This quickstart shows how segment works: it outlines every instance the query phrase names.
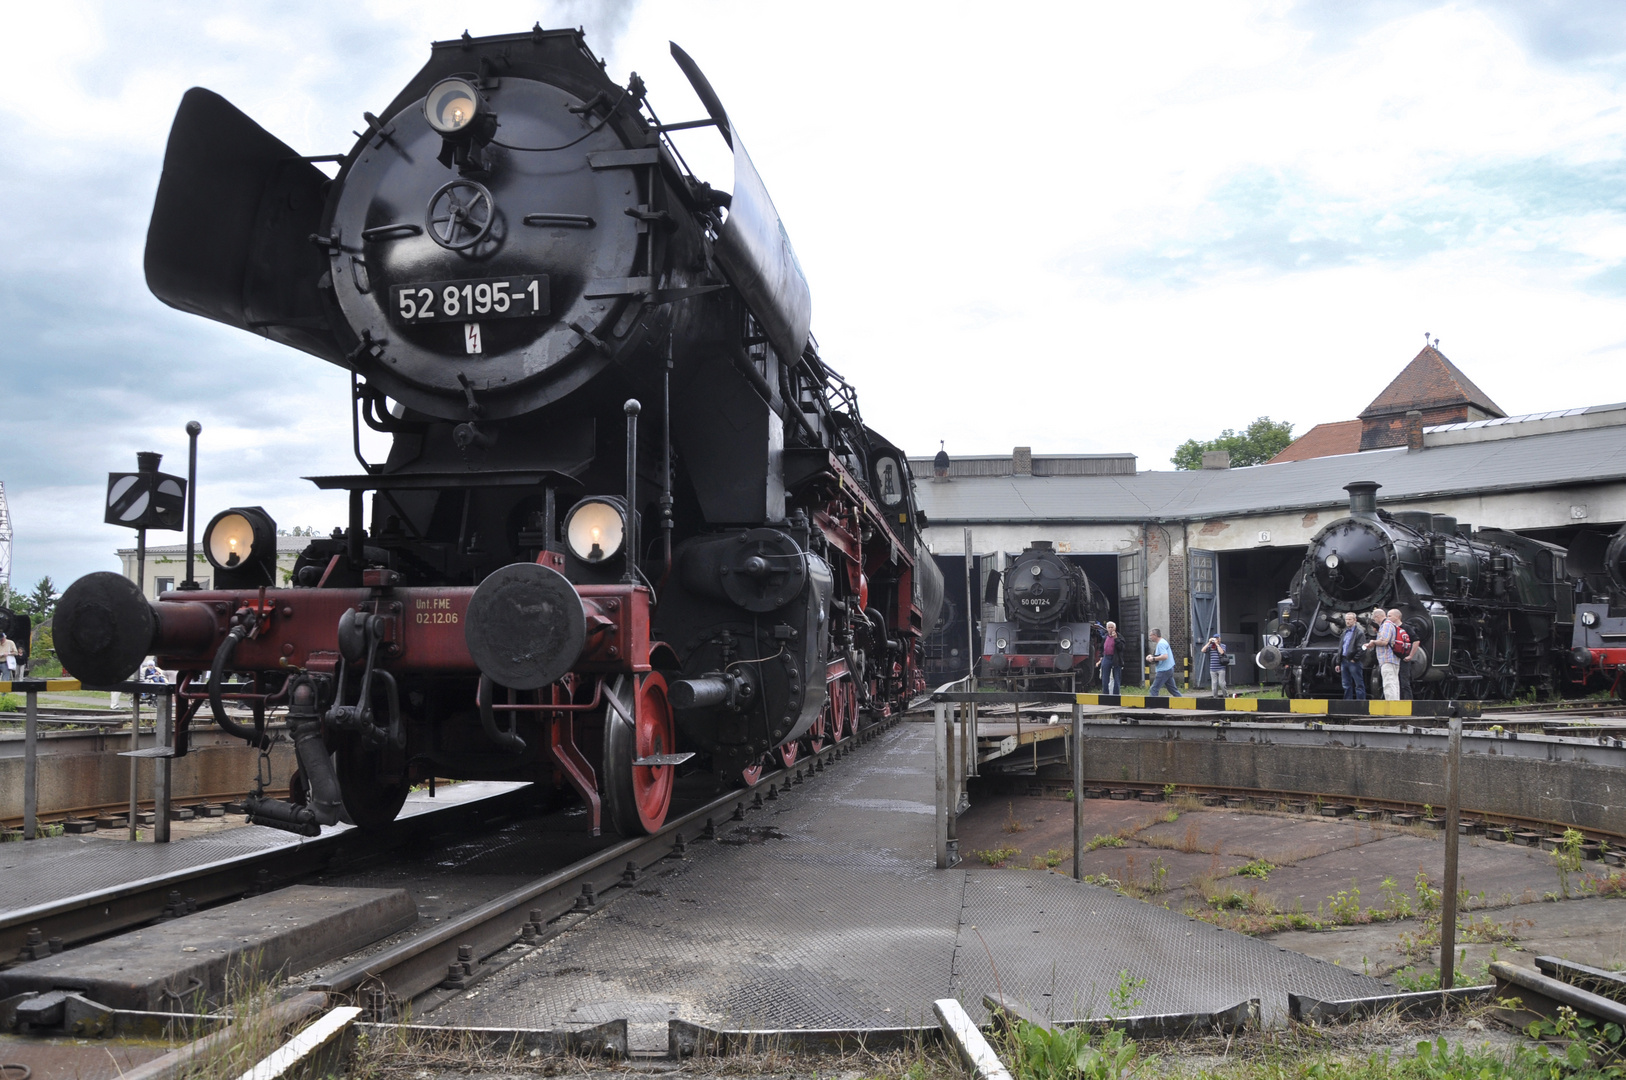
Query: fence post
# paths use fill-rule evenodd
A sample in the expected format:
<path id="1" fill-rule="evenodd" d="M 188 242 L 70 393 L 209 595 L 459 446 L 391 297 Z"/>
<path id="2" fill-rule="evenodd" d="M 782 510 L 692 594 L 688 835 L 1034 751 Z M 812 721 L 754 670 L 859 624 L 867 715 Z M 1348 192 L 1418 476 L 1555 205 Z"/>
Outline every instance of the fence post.
<path id="1" fill-rule="evenodd" d="M 153 839 L 155 843 L 169 843 L 171 838 L 169 815 L 170 803 L 172 758 L 166 756 L 154 759 L 155 770 L 153 787 L 154 801 L 154 834 Z M 155 725 L 155 744 L 164 747 L 173 747 L 175 743 L 173 721 L 175 711 L 172 685 L 167 688 L 170 692 L 159 695 L 157 702 L 157 719 Z"/>
<path id="2" fill-rule="evenodd" d="M 37 742 L 38 736 L 37 689 L 31 685 L 25 692 L 25 751 L 24 774 L 24 840 L 32 840 L 37 838 Z"/>
<path id="3" fill-rule="evenodd" d="M 948 754 L 947 731 L 947 705 L 940 701 L 935 704 L 934 736 L 935 740 L 935 787 L 936 791 L 935 830 L 936 865 L 938 869 L 948 869 L 950 865 L 948 854 Z"/>
<path id="4" fill-rule="evenodd" d="M 128 834 L 129 841 L 138 841 L 138 787 L 140 758 L 130 755 L 129 762 Z M 132 708 L 131 729 L 129 750 L 133 753 L 140 750 L 140 692 L 132 694 Z"/>
<path id="5" fill-rule="evenodd" d="M 959 801 L 960 773 L 957 758 L 959 751 L 956 738 L 956 727 L 959 722 L 959 711 L 963 706 L 956 703 L 952 711 L 946 715 L 945 735 L 947 743 L 947 772 L 946 831 L 945 838 L 948 866 L 958 863 L 957 850 L 957 822 Z"/>
<path id="6" fill-rule="evenodd" d="M 1458 888 L 1460 785 L 1461 719 L 1453 715 L 1449 721 L 1449 736 L 1446 767 L 1447 796 L 1445 822 L 1445 873 L 1442 891 L 1440 988 L 1445 991 L 1454 987 L 1454 974 Z M 1452 712 L 1457 711 L 1453 703 Z"/>
<path id="7" fill-rule="evenodd" d="M 1071 740 L 1072 744 L 1073 808 L 1073 877 L 1075 881 L 1082 881 L 1081 857 L 1083 850 L 1084 815 L 1083 810 L 1083 792 L 1082 705 L 1075 699 L 1073 707 Z"/>

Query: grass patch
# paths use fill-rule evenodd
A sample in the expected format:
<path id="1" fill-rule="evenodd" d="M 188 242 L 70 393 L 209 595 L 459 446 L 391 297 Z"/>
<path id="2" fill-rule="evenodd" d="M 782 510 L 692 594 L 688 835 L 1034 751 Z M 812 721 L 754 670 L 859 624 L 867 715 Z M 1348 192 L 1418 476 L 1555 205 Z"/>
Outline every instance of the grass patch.
<path id="1" fill-rule="evenodd" d="M 1237 876 L 1252 878 L 1262 880 L 1267 879 L 1270 872 L 1275 869 L 1275 865 L 1261 858 L 1250 861 L 1237 868 L 1234 872 Z"/>
<path id="2" fill-rule="evenodd" d="M 1117 835 L 1106 835 L 1098 834 L 1085 843 L 1083 850 L 1088 853 L 1104 847 L 1119 848 L 1126 846 L 1127 842 L 1123 836 Z"/>
<path id="3" fill-rule="evenodd" d="M 973 853 L 982 862 L 989 867 L 998 868 L 1004 867 L 1009 859 L 1021 853 L 1019 848 L 1001 846 L 997 848 L 978 850 Z"/>
<path id="4" fill-rule="evenodd" d="M 1022 822 L 1014 817 L 1013 803 L 1007 802 L 1007 817 L 1002 827 L 1004 832 L 1008 834 L 1013 834 L 1028 830 L 1031 826 Z"/>

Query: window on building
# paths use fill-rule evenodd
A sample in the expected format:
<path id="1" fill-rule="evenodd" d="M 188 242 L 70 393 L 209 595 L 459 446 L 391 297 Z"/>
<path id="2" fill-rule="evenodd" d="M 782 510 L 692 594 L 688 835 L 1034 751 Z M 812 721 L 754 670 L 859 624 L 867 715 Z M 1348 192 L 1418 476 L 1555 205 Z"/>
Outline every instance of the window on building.
<path id="1" fill-rule="evenodd" d="M 167 591 L 173 590 L 174 586 L 174 579 L 169 577 L 160 577 L 156 579 L 156 593 L 160 595 Z"/>

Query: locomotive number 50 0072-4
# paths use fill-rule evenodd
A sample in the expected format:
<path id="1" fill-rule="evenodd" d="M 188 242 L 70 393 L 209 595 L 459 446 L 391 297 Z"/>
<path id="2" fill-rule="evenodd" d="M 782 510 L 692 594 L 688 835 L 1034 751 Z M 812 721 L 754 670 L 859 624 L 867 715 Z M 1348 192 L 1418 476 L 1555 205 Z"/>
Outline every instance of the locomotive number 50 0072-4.
<path id="1" fill-rule="evenodd" d="M 411 324 L 497 318 L 517 318 L 549 314 L 548 275 L 517 275 L 510 277 L 396 285 L 391 287 L 391 307 L 395 316 L 403 322 Z"/>

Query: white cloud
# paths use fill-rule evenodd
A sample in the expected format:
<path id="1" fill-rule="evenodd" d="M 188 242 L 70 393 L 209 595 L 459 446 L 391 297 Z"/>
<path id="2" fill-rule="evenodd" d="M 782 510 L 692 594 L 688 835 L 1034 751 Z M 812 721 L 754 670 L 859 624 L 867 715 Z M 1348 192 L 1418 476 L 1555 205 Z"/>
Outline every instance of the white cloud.
<path id="1" fill-rule="evenodd" d="M 1424 329 L 1502 406 L 1516 412 L 1626 398 L 1618 362 L 1626 281 L 1621 31 L 1611 6 L 1506 3 L 1021 5 L 999 11 L 972 4 L 492 3 L 457 11 L 423 1 L 344 4 L 242 2 L 161 6 L 64 2 L 11 13 L 14 37 L 61 45 L 17 52 L 13 78 L 51 89 L 49 109 L 26 97 L 0 102 L 14 139 L 0 179 L 16 219 L 0 260 L 5 452 L 0 467 L 18 521 L 17 576 L 66 579 L 109 564 L 119 531 L 99 525 L 100 475 L 147 447 L 181 455 L 185 420 L 205 423 L 203 506 L 263 502 L 284 524 L 337 524 L 343 500 L 314 492 L 298 475 L 351 471 L 344 373 L 317 360 L 164 308 L 146 292 L 140 270 L 146 219 L 174 104 L 189 85 L 211 86 L 304 153 L 344 150 L 364 110 L 378 111 L 423 61 L 431 39 L 492 32 L 583 22 L 615 79 L 639 70 L 664 120 L 697 118 L 703 112 L 666 52 L 669 38 L 689 49 L 722 95 L 781 211 L 814 287 L 815 329 L 830 361 L 858 386 L 868 421 L 915 451 L 996 452 L 1023 443 L 1042 451 L 1136 451 L 1144 468 L 1163 468 L 1176 443 L 1267 414 L 1307 426 L 1354 415 L 1415 352 Z M 727 184 L 727 158 L 714 133 L 698 130 L 680 141 L 700 175 Z"/>

